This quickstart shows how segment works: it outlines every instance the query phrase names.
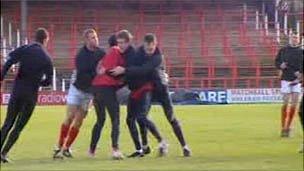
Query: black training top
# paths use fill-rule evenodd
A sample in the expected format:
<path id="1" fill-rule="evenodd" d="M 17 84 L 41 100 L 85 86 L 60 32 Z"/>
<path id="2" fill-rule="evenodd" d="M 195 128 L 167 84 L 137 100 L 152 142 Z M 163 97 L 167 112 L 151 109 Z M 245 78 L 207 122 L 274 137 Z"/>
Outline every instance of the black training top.
<path id="1" fill-rule="evenodd" d="M 98 63 L 100 59 L 102 59 L 105 55 L 106 54 L 104 50 L 100 48 L 97 48 L 93 51 L 89 50 L 86 46 L 83 46 L 79 51 L 77 55 L 75 60 L 76 70 L 76 80 L 74 81 L 74 85 L 76 88 L 85 92 L 89 92 L 91 91 L 92 81 L 94 78 L 96 74 L 96 68 Z"/>
<path id="2" fill-rule="evenodd" d="M 303 62 L 303 49 L 299 46 L 293 47 L 289 45 L 289 46 L 284 47 L 281 49 L 280 50 L 275 60 L 275 64 L 276 68 L 282 70 L 283 74 L 282 75 L 282 80 L 291 81 L 295 80 L 297 77 L 295 76 L 295 72 L 301 72 L 301 66 Z M 287 68 L 283 69 L 283 71 L 280 67 L 280 65 L 284 62 L 287 64 Z"/>
<path id="3" fill-rule="evenodd" d="M 49 55 L 46 51 L 42 44 L 38 43 L 33 43 L 31 44 L 22 46 L 9 53 L 9 58 L 4 65 L 1 74 L 1 81 L 3 80 L 9 69 L 13 64 L 19 63 L 19 68 L 18 73 L 15 79 L 14 89 L 22 89 L 25 91 L 38 91 L 39 86 L 46 86 L 50 85 L 52 81 L 53 71 L 53 67 L 52 62 Z"/>

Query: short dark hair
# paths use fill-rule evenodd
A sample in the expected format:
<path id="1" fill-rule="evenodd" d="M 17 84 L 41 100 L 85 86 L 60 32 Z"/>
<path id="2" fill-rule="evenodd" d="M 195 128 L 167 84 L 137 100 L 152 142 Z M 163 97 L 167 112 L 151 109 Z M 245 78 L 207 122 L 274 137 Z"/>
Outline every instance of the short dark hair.
<path id="1" fill-rule="evenodd" d="M 144 42 L 148 43 L 157 42 L 157 38 L 156 38 L 155 34 L 151 33 L 147 33 L 144 37 Z"/>
<path id="2" fill-rule="evenodd" d="M 117 39 L 123 39 L 127 41 L 125 42 L 130 42 L 133 38 L 132 34 L 127 30 L 122 30 L 118 32 L 116 36 Z"/>
<path id="3" fill-rule="evenodd" d="M 115 46 L 117 46 L 117 39 L 115 34 L 114 34 L 110 36 L 108 40 L 108 43 L 110 47 Z"/>
<path id="4" fill-rule="evenodd" d="M 44 28 L 39 28 L 36 30 L 35 37 L 35 41 L 40 42 L 38 43 L 43 43 L 44 40 L 48 38 L 49 34 L 47 30 Z"/>

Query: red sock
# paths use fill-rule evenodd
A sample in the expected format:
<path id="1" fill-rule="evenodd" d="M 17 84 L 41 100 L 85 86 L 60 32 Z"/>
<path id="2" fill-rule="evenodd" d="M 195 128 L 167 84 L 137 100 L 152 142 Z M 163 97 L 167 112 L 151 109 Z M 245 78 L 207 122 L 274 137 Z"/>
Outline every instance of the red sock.
<path id="1" fill-rule="evenodd" d="M 67 125 L 63 124 L 62 123 L 59 137 L 59 140 L 58 145 L 60 149 L 62 147 L 67 136 L 70 128 L 70 125 Z"/>
<path id="2" fill-rule="evenodd" d="M 290 129 L 291 124 L 295 115 L 296 109 L 296 108 L 297 107 L 293 106 L 291 107 L 290 108 L 290 112 L 289 110 L 288 117 L 286 127 L 288 129 Z"/>
<path id="3" fill-rule="evenodd" d="M 71 148 L 70 147 L 76 138 L 79 132 L 79 129 L 74 127 L 71 127 L 69 134 L 69 136 L 66 142 L 65 147 L 65 148 L 69 149 L 67 148 Z"/>
<path id="4" fill-rule="evenodd" d="M 287 113 L 287 109 L 288 109 L 286 104 L 284 104 L 281 109 L 281 125 L 282 129 L 284 129 L 286 124 L 284 123 L 286 123 Z"/>

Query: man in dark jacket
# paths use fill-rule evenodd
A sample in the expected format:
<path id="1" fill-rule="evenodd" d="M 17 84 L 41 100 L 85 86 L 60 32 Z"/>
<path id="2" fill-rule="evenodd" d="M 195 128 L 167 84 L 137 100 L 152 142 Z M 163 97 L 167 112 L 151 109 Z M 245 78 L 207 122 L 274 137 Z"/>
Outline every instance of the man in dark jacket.
<path id="1" fill-rule="evenodd" d="M 51 84 L 53 73 L 53 68 L 51 60 L 46 50 L 46 47 L 49 39 L 49 35 L 46 29 L 40 28 L 36 31 L 35 40 L 36 42 L 32 44 L 22 46 L 16 49 L 9 54 L 9 58 L 3 67 L 1 74 L 1 82 L 2 82 L 10 67 L 14 64 L 19 63 L 20 68 L 16 77 L 7 110 L 7 115 L 3 125 L 1 129 L 1 162 L 5 163 L 9 162 L 7 155 L 10 150 L 17 140 L 21 132 L 31 117 L 36 104 L 38 94 L 38 90 L 40 86 L 47 86 Z M 9 131 L 10 133 L 9 137 L 7 138 Z"/>
<path id="2" fill-rule="evenodd" d="M 184 137 L 179 123 L 174 115 L 172 101 L 169 95 L 168 82 L 168 77 L 164 69 L 164 64 L 162 55 L 157 47 L 157 42 L 156 38 L 154 34 L 147 34 L 144 39 L 144 46 L 140 47 L 137 52 L 136 56 L 136 60 L 143 62 L 137 65 L 126 67 L 127 68 L 118 67 L 112 70 L 114 75 L 118 75 L 124 73 L 127 80 L 132 79 L 137 80 L 137 84 L 133 85 L 135 89 L 131 95 L 131 104 L 133 103 L 137 119 L 145 118 L 148 113 L 150 108 L 153 94 L 156 99 L 161 104 L 163 108 L 167 118 L 173 129 L 183 149 L 184 156 L 190 156 L 191 152 L 184 139 Z M 159 148 L 160 155 L 163 155 L 167 153 L 167 143 L 161 140 Z M 148 147 L 147 136 L 145 130 L 141 130 L 143 141 L 143 148 Z M 135 153 L 130 156 L 132 157 L 141 156 L 140 152 L 138 149 Z"/>
<path id="3" fill-rule="evenodd" d="M 142 78 L 138 79 L 135 75 L 133 78 L 131 71 L 130 71 L 128 76 L 125 75 L 125 81 L 131 91 L 131 95 L 129 97 L 127 108 L 127 124 L 132 138 L 137 151 L 133 154 L 128 157 L 137 156 L 143 156 L 142 146 L 139 139 L 138 132 L 136 125 L 136 121 L 142 129 L 140 130 L 146 131 L 146 128 L 150 130 L 152 134 L 156 137 L 159 142 L 166 145 L 158 130 L 153 122 L 146 117 L 144 112 L 142 112 L 140 107 L 143 104 L 139 104 L 138 101 L 145 103 L 144 99 L 139 100 L 134 98 L 136 94 L 140 94 L 138 90 L 143 87 L 147 89 L 147 85 L 145 85 L 147 82 L 146 78 Z M 131 44 L 131 42 L 127 42 L 123 39 L 117 38 L 118 46 L 124 50 L 123 55 L 126 61 L 126 67 L 131 68 L 134 66 L 141 64 L 144 60 L 144 58 L 137 58 L 135 48 Z M 151 70 L 159 65 L 157 61 L 161 61 L 156 58 L 150 58 L 152 62 L 148 62 L 152 65 L 146 68 Z M 115 68 L 112 75 L 115 77 L 121 74 L 115 74 Z M 136 70 L 134 74 L 136 74 Z"/>
<path id="4" fill-rule="evenodd" d="M 281 71 L 281 92 L 283 96 L 283 105 L 281 109 L 281 137 L 290 137 L 290 127 L 293 120 L 298 102 L 299 96 L 301 92 L 301 83 L 297 82 L 297 78 L 296 73 L 300 71 L 300 66 L 303 62 L 303 51 L 298 43 L 300 43 L 298 35 L 295 33 L 293 33 L 290 38 L 291 38 L 291 44 L 281 49 L 280 50 L 275 60 L 275 65 L 277 69 Z"/>
<path id="5" fill-rule="evenodd" d="M 90 101 L 93 99 L 92 90 L 92 81 L 96 74 L 96 68 L 97 64 L 101 58 L 105 55 L 105 51 L 98 47 L 99 43 L 97 34 L 94 29 L 88 29 L 84 31 L 83 39 L 84 37 L 85 44 L 79 51 L 76 57 L 75 62 L 76 68 L 73 72 L 71 78 L 71 82 L 67 98 L 67 113 L 66 117 L 61 125 L 58 143 L 53 156 L 54 159 L 58 158 L 62 159 L 64 156 L 70 158 L 72 157 L 70 148 L 72 144 L 75 140 L 78 134 L 83 121 L 88 111 Z"/>

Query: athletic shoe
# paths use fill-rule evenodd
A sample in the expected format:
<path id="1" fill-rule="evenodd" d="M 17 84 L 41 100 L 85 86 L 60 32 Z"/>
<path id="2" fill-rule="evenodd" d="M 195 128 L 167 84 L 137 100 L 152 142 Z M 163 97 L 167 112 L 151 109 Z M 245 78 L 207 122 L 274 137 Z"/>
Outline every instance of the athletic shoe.
<path id="1" fill-rule="evenodd" d="M 163 156 L 167 155 L 168 151 L 168 146 L 169 146 L 163 139 L 163 141 L 159 143 L 159 156 Z"/>
<path id="2" fill-rule="evenodd" d="M 68 149 L 63 150 L 62 152 L 63 156 L 69 158 L 73 158 L 72 152 L 71 149 L 68 148 Z"/>
<path id="3" fill-rule="evenodd" d="M 143 147 L 143 151 L 144 155 L 150 154 L 151 152 L 151 150 L 149 146 L 145 146 L 147 147 Z"/>
<path id="4" fill-rule="evenodd" d="M 281 132 L 281 136 L 282 138 L 286 138 L 290 137 L 290 131 L 291 133 L 290 129 L 283 129 Z"/>
<path id="5" fill-rule="evenodd" d="M 94 149 L 89 149 L 88 152 L 88 156 L 94 158 L 96 154 L 95 155 L 96 150 Z"/>
<path id="6" fill-rule="evenodd" d="M 191 151 L 188 147 L 184 147 L 183 149 L 183 153 L 184 157 L 191 157 Z"/>
<path id="7" fill-rule="evenodd" d="M 53 157 L 53 159 L 63 159 L 63 157 L 61 149 L 57 147 L 55 147 Z"/>
<path id="8" fill-rule="evenodd" d="M 144 153 L 141 151 L 137 151 L 133 153 L 130 155 L 126 157 L 130 158 L 143 157 L 144 157 Z"/>
<path id="9" fill-rule="evenodd" d="M 123 160 L 124 158 L 123 154 L 118 150 L 113 150 L 112 153 L 112 158 L 115 160 Z"/>
<path id="10" fill-rule="evenodd" d="M 1 161 L 0 159 L 1 163 L 11 163 L 11 162 L 6 155 L 2 155 L 1 153 Z"/>

